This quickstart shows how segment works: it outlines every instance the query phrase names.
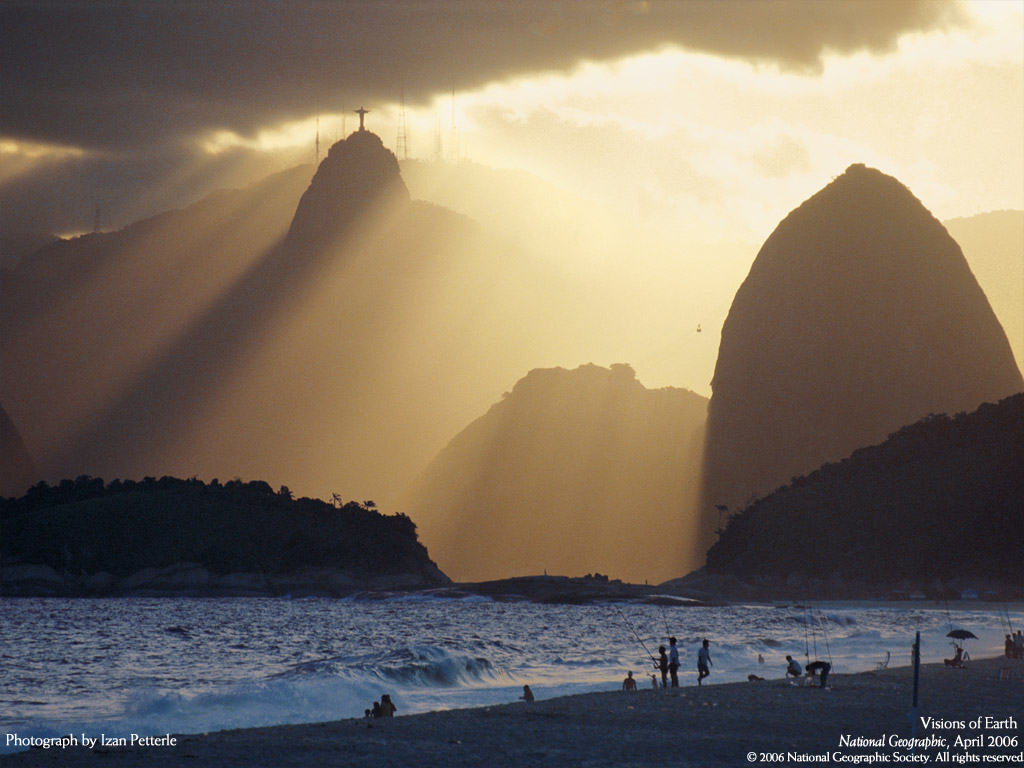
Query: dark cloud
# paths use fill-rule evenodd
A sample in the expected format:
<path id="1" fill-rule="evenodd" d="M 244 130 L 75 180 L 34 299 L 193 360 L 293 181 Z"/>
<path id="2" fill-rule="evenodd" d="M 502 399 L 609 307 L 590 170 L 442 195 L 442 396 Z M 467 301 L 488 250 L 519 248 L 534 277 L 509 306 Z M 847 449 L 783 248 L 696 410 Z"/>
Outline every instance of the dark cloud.
<path id="1" fill-rule="evenodd" d="M 403 89 L 410 104 L 454 88 L 462 89 L 512 75 L 567 68 L 582 60 L 601 60 L 672 45 L 802 69 L 818 67 L 823 52 L 891 48 L 901 33 L 951 23 L 961 16 L 957 0 L 733 0 L 552 2 L 548 0 L 441 0 L 320 2 L 186 2 L 179 0 L 124 2 L 97 0 L 90 2 L 6 2 L 0 6 L 0 104 L 0 135 L 95 148 L 141 147 L 171 141 L 182 134 L 222 127 L 244 133 L 280 119 L 398 98 Z"/>

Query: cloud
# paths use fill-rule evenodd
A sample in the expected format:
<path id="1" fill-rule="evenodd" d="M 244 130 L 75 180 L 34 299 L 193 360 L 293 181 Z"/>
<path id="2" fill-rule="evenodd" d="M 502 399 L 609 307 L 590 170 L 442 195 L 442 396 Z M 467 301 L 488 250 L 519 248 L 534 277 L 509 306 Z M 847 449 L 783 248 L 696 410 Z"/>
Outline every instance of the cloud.
<path id="1" fill-rule="evenodd" d="M 607 60 L 671 45 L 803 70 L 817 68 L 824 53 L 891 49 L 902 34 L 963 21 L 957 0 L 778 0 L 768 3 L 755 0 L 664 2 L 578 2 L 467 0 L 456 3 L 427 0 L 403 2 L 194 2 L 163 0 L 159 3 L 98 0 L 94 2 L 8 2 L 0 6 L 0 29 L 5 30 L 1 50 L 0 135 L 59 145 L 112 149 L 166 143 L 182 135 L 225 129 L 246 136 L 267 125 L 309 115 L 318 109 L 331 111 L 405 96 L 410 103 L 424 103 L 439 92 L 477 87 L 493 80 L 552 70 L 566 70 L 585 60 Z"/>

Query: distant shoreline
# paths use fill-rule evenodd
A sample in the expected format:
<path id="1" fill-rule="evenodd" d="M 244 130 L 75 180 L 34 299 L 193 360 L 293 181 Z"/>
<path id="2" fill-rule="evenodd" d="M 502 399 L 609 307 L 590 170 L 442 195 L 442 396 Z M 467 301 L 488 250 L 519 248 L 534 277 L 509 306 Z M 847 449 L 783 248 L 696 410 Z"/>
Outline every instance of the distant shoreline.
<path id="1" fill-rule="evenodd" d="M 902 744 L 911 737 L 912 668 L 900 667 L 848 675 L 832 674 L 829 689 L 792 684 L 784 680 L 685 687 L 672 691 L 600 692 L 469 709 L 440 711 L 382 720 L 351 719 L 317 724 L 267 727 L 176 737 L 176 746 L 102 747 L 104 765 L 233 766 L 277 768 L 313 766 L 448 768 L 452 766 L 506 767 L 571 765 L 602 766 L 735 766 L 768 762 L 813 762 L 809 756 L 829 755 L 828 763 L 876 753 L 889 756 L 888 762 L 904 762 L 910 752 Z M 920 747 L 914 754 L 935 756 L 939 752 L 1010 757 L 1013 764 L 1024 760 L 1024 664 L 1000 657 L 971 661 L 966 669 L 949 669 L 940 663 L 922 665 L 918 716 L 944 722 L 945 728 L 916 722 L 916 737 L 946 741 L 947 747 Z M 1 765 L 93 766 L 98 758 L 83 746 L 62 749 L 37 749 L 0 757 Z M 953 741 L 1000 736 L 999 745 L 1016 740 L 1016 747 L 992 745 L 953 747 Z M 846 744 L 882 740 L 883 746 L 841 746 Z M 802 759 L 773 757 L 779 755 L 803 755 Z M 979 718 L 989 726 L 971 727 Z"/>

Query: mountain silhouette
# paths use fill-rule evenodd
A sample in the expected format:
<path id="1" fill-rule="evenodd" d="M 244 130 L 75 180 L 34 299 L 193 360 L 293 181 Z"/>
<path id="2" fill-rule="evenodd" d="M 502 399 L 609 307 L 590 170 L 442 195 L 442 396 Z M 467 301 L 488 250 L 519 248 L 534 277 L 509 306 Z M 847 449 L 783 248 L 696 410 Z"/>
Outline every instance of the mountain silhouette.
<path id="1" fill-rule="evenodd" d="M 0 497 L 17 497 L 23 495 L 27 489 L 39 480 L 39 476 L 19 432 L 2 405 L 0 405 Z"/>
<path id="2" fill-rule="evenodd" d="M 731 518 L 719 541 L 707 553 L 707 571 L 751 579 L 768 577 L 780 580 L 795 575 L 826 580 L 834 577 L 867 585 L 889 585 L 905 579 L 917 584 L 984 578 L 1020 591 L 1018 572 L 1024 548 L 1024 472 L 1024 393 L 986 404 L 969 414 L 932 416 L 896 431 L 882 443 L 855 451 L 841 462 L 829 464 L 778 490 Z"/>
<path id="3" fill-rule="evenodd" d="M 555 271 L 459 214 L 408 197 L 396 160 L 376 136 L 364 130 L 333 146 L 315 174 L 307 167 L 267 180 L 254 189 L 215 195 L 190 207 L 114 232 L 62 241 L 24 261 L 12 281 L 3 281 L 3 353 L 18 375 L 5 377 L 0 397 L 19 406 L 16 418 L 45 478 L 92 476 L 254 477 L 323 497 L 335 492 L 386 503 L 388 494 L 406 485 L 464 422 L 466 410 L 534 361 L 560 357 L 569 334 L 581 330 Z"/>
<path id="4" fill-rule="evenodd" d="M 1024 386 L 1004 332 L 956 242 L 912 193 L 895 179 L 858 163 L 790 213 L 767 239 L 735 297 L 723 329 L 708 414 L 705 474 L 701 506 L 703 545 L 710 545 L 717 504 L 736 509 L 824 463 L 841 459 L 856 448 L 881 442 L 892 431 L 932 413 L 956 413 L 1019 392 Z"/>
<path id="5" fill-rule="evenodd" d="M 707 400 L 692 392 L 677 388 L 647 389 L 638 381 L 631 366 L 620 364 L 605 368 L 590 364 L 574 369 L 534 369 L 484 415 L 460 432 L 425 470 L 405 498 L 401 509 L 417 521 L 425 544 L 442 569 L 459 581 L 548 572 L 573 576 L 600 570 L 630 580 L 660 580 L 678 574 L 679 547 L 693 521 L 681 519 L 680 509 L 692 509 L 699 481 L 700 450 Z"/>
<path id="6" fill-rule="evenodd" d="M 409 202 L 409 193 L 401 177 L 397 158 L 385 148 L 379 136 L 367 130 L 361 130 L 353 133 L 345 140 L 332 145 L 300 200 L 288 232 L 288 247 L 293 248 L 326 248 L 371 207 L 385 201 Z"/>

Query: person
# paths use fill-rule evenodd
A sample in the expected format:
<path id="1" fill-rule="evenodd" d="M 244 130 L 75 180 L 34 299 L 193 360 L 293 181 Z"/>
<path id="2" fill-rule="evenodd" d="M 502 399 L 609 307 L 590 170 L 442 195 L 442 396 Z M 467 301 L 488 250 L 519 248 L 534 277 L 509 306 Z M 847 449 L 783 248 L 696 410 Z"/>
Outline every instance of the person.
<path id="1" fill-rule="evenodd" d="M 530 689 L 529 685 L 523 685 L 524 694 L 519 698 L 527 702 L 534 702 L 534 695 Z"/>
<path id="2" fill-rule="evenodd" d="M 669 671 L 671 679 L 671 685 L 674 689 L 679 687 L 678 681 L 679 655 L 677 645 L 677 639 L 671 636 L 669 640 L 670 645 L 669 658 Z"/>
<path id="3" fill-rule="evenodd" d="M 655 690 L 659 689 L 658 688 L 657 678 L 656 675 L 651 675 L 652 687 Z"/>
<path id="4" fill-rule="evenodd" d="M 763 656 L 760 652 L 758 655 L 758 662 L 759 664 L 763 664 L 765 660 Z"/>
<path id="5" fill-rule="evenodd" d="M 384 717 L 380 702 L 375 701 L 372 706 L 371 715 L 374 718 L 379 718 Z"/>
<path id="6" fill-rule="evenodd" d="M 803 674 L 803 670 L 800 664 L 791 656 L 787 654 L 786 659 L 788 663 L 786 673 L 786 677 L 793 676 L 794 678 L 798 678 Z"/>
<path id="7" fill-rule="evenodd" d="M 956 645 L 954 657 L 951 659 L 944 659 L 944 664 L 949 667 L 963 667 L 963 647 Z"/>
<path id="8" fill-rule="evenodd" d="M 1024 632 L 1018 630 L 1014 639 L 1015 649 L 1015 658 L 1020 659 L 1024 659 Z"/>
<path id="9" fill-rule="evenodd" d="M 1012 659 L 1016 657 L 1015 648 L 1015 642 L 1013 636 L 1010 634 L 1005 635 L 1004 652 L 1005 657 Z"/>
<path id="10" fill-rule="evenodd" d="M 667 688 L 668 684 L 668 678 L 667 677 L 669 665 L 668 658 L 666 654 L 666 650 L 664 646 L 659 646 L 659 659 L 656 664 L 661 673 L 662 683 L 662 688 Z"/>
<path id="11" fill-rule="evenodd" d="M 701 649 L 698 652 L 698 659 L 697 663 L 698 673 L 698 685 L 701 685 L 704 678 L 710 675 L 710 667 L 713 663 L 710 656 L 709 645 L 709 641 L 704 638 Z"/>
<path id="12" fill-rule="evenodd" d="M 624 680 L 621 688 L 625 691 L 637 691 L 637 686 L 636 681 L 633 677 L 632 671 L 629 671 L 626 678 Z"/>
<path id="13" fill-rule="evenodd" d="M 831 669 L 831 664 L 827 662 L 817 660 L 807 665 L 806 670 L 809 676 L 812 677 L 816 676 L 820 670 L 820 687 L 825 688 L 828 675 Z"/>
<path id="14" fill-rule="evenodd" d="M 397 711 L 397 708 L 392 701 L 389 694 L 382 694 L 380 705 L 381 713 L 381 717 L 389 718 L 393 717 L 395 712 Z"/>

